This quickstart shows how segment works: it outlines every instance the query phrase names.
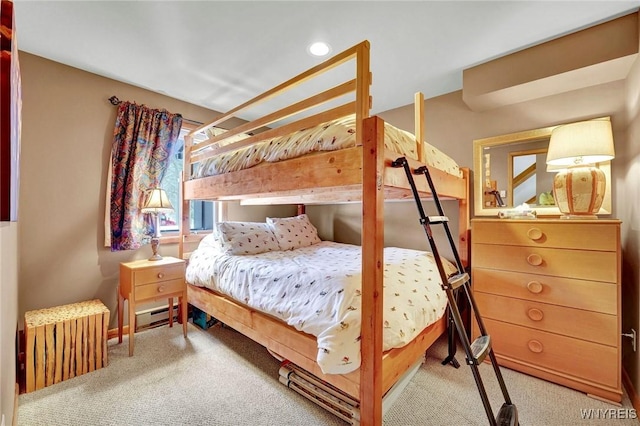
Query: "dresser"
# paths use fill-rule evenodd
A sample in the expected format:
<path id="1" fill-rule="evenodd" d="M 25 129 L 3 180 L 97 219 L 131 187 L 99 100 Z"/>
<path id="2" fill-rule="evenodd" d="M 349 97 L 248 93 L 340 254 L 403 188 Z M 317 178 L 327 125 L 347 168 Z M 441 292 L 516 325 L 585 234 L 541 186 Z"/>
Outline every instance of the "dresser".
<path id="1" fill-rule="evenodd" d="M 621 271 L 620 220 L 568 220 L 548 219 L 526 220 L 494 219 L 473 219 L 472 224 L 472 253 L 471 257 L 473 293 L 500 365 L 588 393 L 592 396 L 616 402 L 621 402 Z M 474 339 L 480 334 L 474 320 L 472 331 Z"/>
<path id="2" fill-rule="evenodd" d="M 173 326 L 173 298 L 178 296 L 184 337 L 187 337 L 187 293 L 185 279 L 185 260 L 165 256 L 160 260 L 140 260 L 120 264 L 120 281 L 118 293 L 118 340 L 122 342 L 124 300 L 128 300 L 129 328 L 129 356 L 133 356 L 135 324 L 134 322 L 136 306 L 140 303 L 148 302 L 160 299 L 167 299 L 169 303 L 169 325 Z"/>

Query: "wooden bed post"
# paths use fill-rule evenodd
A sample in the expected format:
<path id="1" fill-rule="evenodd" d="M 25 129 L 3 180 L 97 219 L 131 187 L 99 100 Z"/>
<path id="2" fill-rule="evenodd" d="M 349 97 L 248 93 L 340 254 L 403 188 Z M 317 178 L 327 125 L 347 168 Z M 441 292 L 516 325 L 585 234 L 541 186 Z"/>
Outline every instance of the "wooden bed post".
<path id="1" fill-rule="evenodd" d="M 424 96 L 422 92 L 417 92 L 414 96 L 414 125 L 416 141 L 417 156 L 418 162 L 424 162 Z"/>
<path id="2" fill-rule="evenodd" d="M 464 198 L 458 200 L 459 212 L 458 234 L 459 238 L 459 256 L 464 267 L 469 266 L 470 250 L 469 238 L 470 234 L 469 227 L 469 203 L 468 203 L 470 187 L 469 186 L 469 168 L 461 168 L 465 185 L 465 194 Z M 418 91 L 414 96 L 414 128 L 415 132 L 418 161 L 422 163 L 426 162 L 424 150 L 425 131 L 424 108 L 424 94 Z"/>
<path id="3" fill-rule="evenodd" d="M 363 170 L 362 233 L 362 304 L 361 337 L 360 398 L 361 421 L 364 426 L 382 425 L 382 397 L 383 385 L 382 381 L 383 319 L 383 283 L 384 261 L 383 257 L 384 237 L 384 193 L 383 189 L 384 157 L 384 121 L 378 117 L 371 117 L 363 121 Z"/>
<path id="4" fill-rule="evenodd" d="M 458 200 L 459 210 L 459 227 L 458 231 L 459 237 L 459 253 L 463 266 L 468 267 L 470 262 L 470 213 L 469 209 L 470 177 L 470 172 L 469 168 L 461 168 L 461 170 L 465 184 L 466 195 L 463 199 Z"/>
<path id="5" fill-rule="evenodd" d="M 382 366 L 383 286 L 384 204 L 383 182 L 384 178 L 384 121 L 377 117 L 368 117 L 371 105 L 370 92 L 371 77 L 370 68 L 370 43 L 364 42 L 357 47 L 356 66 L 356 145 L 362 145 L 362 235 L 361 239 L 362 261 L 362 286 L 360 393 L 360 403 L 361 425 L 366 426 L 382 425 L 382 401 L 383 383 Z"/>
<path id="6" fill-rule="evenodd" d="M 184 259 L 185 255 L 185 251 L 184 246 L 186 238 L 190 235 L 190 201 L 185 198 L 185 183 L 191 178 L 191 153 L 193 145 L 193 137 L 187 134 L 184 138 L 183 161 L 183 168 L 182 183 L 180 187 L 180 197 L 182 204 L 182 213 L 180 229 L 179 254 L 180 259 Z"/>
<path id="7" fill-rule="evenodd" d="M 369 116 L 369 111 L 371 107 L 370 88 L 371 83 L 370 62 L 370 45 L 367 40 L 357 46 L 356 57 L 356 103 L 355 107 L 356 121 L 356 146 L 363 145 L 364 141 L 363 125 L 364 126 L 363 120 Z"/>

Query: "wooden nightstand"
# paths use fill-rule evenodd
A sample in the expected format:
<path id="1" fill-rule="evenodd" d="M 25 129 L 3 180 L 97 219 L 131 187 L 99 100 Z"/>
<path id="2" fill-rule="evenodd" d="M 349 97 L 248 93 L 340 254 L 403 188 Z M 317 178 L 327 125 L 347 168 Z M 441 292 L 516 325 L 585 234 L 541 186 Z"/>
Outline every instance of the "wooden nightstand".
<path id="1" fill-rule="evenodd" d="M 619 403 L 622 397 L 621 380 L 621 270 L 620 220 L 564 220 L 542 219 L 533 220 L 473 219 L 472 224 L 472 275 L 474 295 L 500 365 L 583 391 L 593 396 Z M 473 330 L 474 337 L 479 334 L 477 326 Z"/>
<path id="2" fill-rule="evenodd" d="M 119 343 L 122 343 L 123 308 L 125 298 L 129 303 L 129 356 L 133 356 L 135 324 L 135 307 L 139 303 L 163 299 L 169 299 L 169 309 L 170 327 L 173 322 L 173 297 L 179 298 L 184 337 L 187 338 L 187 292 L 185 280 L 185 260 L 165 256 L 163 259 L 154 261 L 146 260 L 140 260 L 120 264 L 120 282 L 118 294 L 118 335 Z"/>

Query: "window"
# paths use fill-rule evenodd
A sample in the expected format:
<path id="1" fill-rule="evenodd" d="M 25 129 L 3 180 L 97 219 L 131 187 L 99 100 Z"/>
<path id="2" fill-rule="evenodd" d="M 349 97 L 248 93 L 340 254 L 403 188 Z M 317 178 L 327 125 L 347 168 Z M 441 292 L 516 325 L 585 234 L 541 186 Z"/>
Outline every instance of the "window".
<path id="1" fill-rule="evenodd" d="M 166 192 L 175 211 L 161 215 L 161 232 L 170 231 L 179 231 L 182 204 L 180 202 L 180 187 L 182 179 L 183 167 L 184 135 L 185 136 L 197 127 L 191 123 L 183 122 L 179 137 L 176 143 L 168 169 L 160 185 Z M 211 230 L 216 220 L 215 213 L 214 202 L 210 201 L 195 200 L 190 202 L 190 226 L 191 230 Z"/>

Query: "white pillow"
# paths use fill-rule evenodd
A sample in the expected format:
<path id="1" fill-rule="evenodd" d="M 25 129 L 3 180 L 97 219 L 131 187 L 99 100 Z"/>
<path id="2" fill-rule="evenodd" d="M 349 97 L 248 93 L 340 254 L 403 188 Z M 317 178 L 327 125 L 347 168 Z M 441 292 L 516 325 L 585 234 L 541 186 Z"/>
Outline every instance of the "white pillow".
<path id="1" fill-rule="evenodd" d="M 217 230 L 221 241 L 223 249 L 227 254 L 240 255 L 257 254 L 270 251 L 278 251 L 280 248 L 270 226 L 265 223 L 249 222 L 221 222 L 217 224 Z"/>
<path id="2" fill-rule="evenodd" d="M 222 242 L 218 234 L 217 230 L 214 229 L 211 233 L 206 235 L 199 243 L 199 248 L 210 248 L 218 250 L 222 250 Z"/>
<path id="3" fill-rule="evenodd" d="M 318 236 L 316 227 L 310 222 L 306 214 L 302 214 L 294 217 L 282 218 L 267 218 L 267 222 L 271 227 L 276 237 L 281 250 L 288 250 L 310 246 L 322 241 Z"/>

